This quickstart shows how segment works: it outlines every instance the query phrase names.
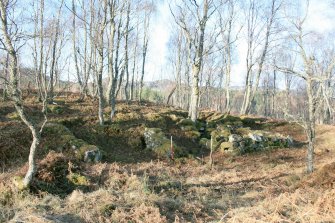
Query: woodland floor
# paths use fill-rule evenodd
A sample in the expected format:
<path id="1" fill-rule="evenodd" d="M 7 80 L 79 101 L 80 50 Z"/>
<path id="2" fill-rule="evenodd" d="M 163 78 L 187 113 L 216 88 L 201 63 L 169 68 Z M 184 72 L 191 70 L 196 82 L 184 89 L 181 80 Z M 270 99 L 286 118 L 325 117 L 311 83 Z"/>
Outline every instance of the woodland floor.
<path id="1" fill-rule="evenodd" d="M 100 148 L 104 151 L 103 162 L 96 164 L 74 163 L 72 169 L 69 166 L 71 162 L 57 147 L 58 134 L 43 134 L 43 139 L 38 152 L 38 162 L 39 170 L 31 191 L 17 192 L 12 185 L 12 177 L 24 175 L 31 139 L 29 131 L 18 119 L 10 102 L 0 102 L 0 191 L 0 222 L 187 222 L 335 222 L 335 126 L 318 126 L 315 155 L 316 171 L 310 175 L 305 175 L 305 164 L 306 150 L 304 132 L 298 125 L 277 120 L 264 120 L 251 127 L 255 129 L 263 129 L 292 136 L 297 143 L 295 148 L 277 149 L 237 156 L 228 155 L 218 151 L 214 155 L 214 166 L 212 170 L 208 166 L 208 151 L 200 147 L 197 141 L 189 139 L 171 118 L 175 116 L 186 117 L 186 112 L 168 107 L 147 102 L 140 105 L 134 102 L 128 105 L 122 101 L 117 104 L 117 114 L 114 122 L 101 127 L 97 124 L 97 101 L 87 100 L 79 104 L 74 97 L 62 97 L 57 99 L 58 107 L 49 114 L 49 122 L 56 122 L 66 126 L 76 137 Z M 172 135 L 178 145 L 188 149 L 190 156 L 173 161 L 159 159 L 146 149 L 142 139 L 144 127 L 161 127 L 167 136 Z M 28 106 L 27 111 L 36 121 L 41 119 L 40 108 L 34 102 L 36 98 L 30 97 L 25 101 Z M 83 177 L 85 184 L 78 185 L 70 184 L 66 177 L 72 171 Z M 105 112 L 108 118 L 108 107 Z"/>

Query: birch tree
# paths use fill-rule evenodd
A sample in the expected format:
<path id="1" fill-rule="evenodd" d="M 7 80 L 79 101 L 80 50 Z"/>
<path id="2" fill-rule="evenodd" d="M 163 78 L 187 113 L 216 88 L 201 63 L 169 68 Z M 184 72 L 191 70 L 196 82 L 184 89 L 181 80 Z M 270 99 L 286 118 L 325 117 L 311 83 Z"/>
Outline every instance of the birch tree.
<path id="1" fill-rule="evenodd" d="M 204 52 L 205 35 L 206 25 L 208 20 L 215 10 L 213 0 L 204 0 L 201 5 L 196 1 L 192 1 L 190 0 L 185 2 L 182 6 L 178 5 L 176 6 L 178 10 L 175 14 L 171 8 L 171 12 L 177 25 L 182 29 L 190 45 L 189 46 L 195 51 L 192 57 L 192 61 L 190 66 L 192 67 L 192 84 L 191 99 L 189 109 L 189 115 L 192 121 L 196 122 L 198 114 L 199 90 L 199 84 L 200 72 L 202 67 Z M 192 18 L 197 20 L 195 21 L 189 21 L 190 15 L 195 17 Z"/>
<path id="2" fill-rule="evenodd" d="M 249 0 L 249 7 L 247 11 L 247 55 L 246 59 L 247 71 L 245 86 L 245 91 L 243 103 L 240 114 L 246 114 L 250 113 L 252 101 L 254 100 L 256 93 L 258 89 L 260 79 L 263 69 L 264 64 L 269 50 L 270 38 L 273 33 L 273 25 L 278 12 L 281 6 L 281 2 L 277 0 L 272 0 L 270 7 L 270 12 L 265 14 L 266 18 L 265 25 L 265 34 L 262 33 L 263 30 L 260 11 L 260 3 L 257 4 L 255 0 Z M 257 70 L 255 74 L 255 81 L 254 78 L 254 68 L 257 63 Z M 262 46 L 259 55 L 259 46 Z M 253 80 L 255 82 L 253 85 Z"/>
<path id="3" fill-rule="evenodd" d="M 18 75 L 18 49 L 15 45 L 14 39 L 17 39 L 18 31 L 17 26 L 13 25 L 12 20 L 10 13 L 15 7 L 15 2 L 7 0 L 8 1 L 0 1 L 1 30 L 1 44 L 3 45 L 3 49 L 8 53 L 9 63 L 8 67 L 9 71 L 9 95 L 15 107 L 15 108 L 21 119 L 30 130 L 33 138 L 30 148 L 29 156 L 28 161 L 28 170 L 23 180 L 23 187 L 25 188 L 29 187 L 33 179 L 36 169 L 35 157 L 37 148 L 40 142 L 41 133 L 46 122 L 47 121 L 46 116 L 40 128 L 32 121 L 26 113 L 24 107 L 22 97 L 22 93 L 18 85 L 19 80 Z"/>
<path id="4" fill-rule="evenodd" d="M 142 49 L 142 62 L 141 71 L 140 86 L 138 95 L 139 101 L 140 103 L 142 100 L 142 94 L 144 83 L 145 67 L 146 63 L 149 39 L 149 30 L 151 15 L 153 11 L 153 5 L 147 4 L 149 5 L 145 5 L 143 10 L 144 10 L 143 30 Z"/>
<path id="5" fill-rule="evenodd" d="M 320 101 L 323 83 L 331 80 L 330 78 L 334 71 L 335 65 L 335 56 L 333 55 L 323 64 L 323 68 L 321 70 L 318 61 L 318 55 L 315 50 L 309 51 L 306 41 L 308 36 L 304 32 L 303 28 L 307 17 L 307 13 L 303 18 L 298 18 L 291 21 L 294 29 L 290 35 L 291 38 L 297 46 L 298 50 L 298 55 L 301 62 L 301 72 L 299 69 L 287 67 L 278 67 L 279 71 L 296 76 L 304 81 L 307 98 L 307 102 L 306 117 L 302 116 L 298 117 L 286 114 L 287 117 L 297 120 L 301 123 L 305 130 L 308 141 L 307 152 L 307 172 L 310 173 L 314 171 L 314 151 L 316 135 L 315 129 L 316 125 L 316 118 L 317 108 Z M 307 10 L 309 3 L 307 0 Z"/>

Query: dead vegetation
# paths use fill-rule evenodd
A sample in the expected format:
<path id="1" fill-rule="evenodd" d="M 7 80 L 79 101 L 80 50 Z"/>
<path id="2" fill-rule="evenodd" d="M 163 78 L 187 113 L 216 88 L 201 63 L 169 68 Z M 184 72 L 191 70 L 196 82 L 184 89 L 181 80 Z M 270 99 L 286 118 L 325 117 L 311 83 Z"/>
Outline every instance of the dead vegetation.
<path id="1" fill-rule="evenodd" d="M 144 105 L 121 103 L 117 109 L 116 122 L 100 127 L 97 123 L 95 111 L 96 102 L 88 100 L 82 103 L 76 103 L 74 99 L 63 100 L 56 112 L 50 113 L 49 122 L 66 127 L 61 129 L 53 128 L 46 132 L 38 152 L 38 172 L 31 191 L 18 192 L 13 185 L 13 176 L 22 176 L 27 168 L 25 164 L 30 140 L 29 132 L 20 121 L 10 118 L 13 111 L 8 104 L 0 103 L 0 161 L 2 169 L 0 176 L 0 222 L 183 222 L 333 222 L 335 218 L 335 166 L 334 162 L 335 146 L 334 138 L 335 126 L 318 126 L 318 133 L 316 153 L 317 171 L 311 175 L 304 174 L 306 151 L 303 143 L 305 139 L 302 129 L 292 124 L 281 121 L 244 117 L 241 122 L 253 129 L 272 131 L 291 136 L 297 141 L 296 148 L 276 149 L 234 156 L 218 151 L 214 154 L 214 167 L 211 171 L 208 166 L 208 150 L 199 145 L 199 139 L 188 136 L 178 123 L 187 117 L 185 112 L 162 106 L 158 106 L 148 103 Z M 146 128 L 160 127 L 168 137 L 172 135 L 176 144 L 185 150 L 188 155 L 173 162 L 164 157 L 158 158 L 150 151 L 146 149 L 143 140 L 143 133 Z M 77 144 L 97 145 L 103 152 L 103 163 L 84 163 L 68 153 L 74 140 Z M 201 118 L 205 120 L 219 120 L 223 116 L 215 113 L 202 113 Z M 33 105 L 29 110 L 34 111 Z"/>

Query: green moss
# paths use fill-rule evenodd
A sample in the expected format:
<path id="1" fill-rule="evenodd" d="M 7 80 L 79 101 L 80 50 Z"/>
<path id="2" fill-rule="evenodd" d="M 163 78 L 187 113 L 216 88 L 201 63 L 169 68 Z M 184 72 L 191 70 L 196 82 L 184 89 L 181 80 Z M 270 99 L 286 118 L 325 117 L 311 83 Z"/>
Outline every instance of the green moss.
<path id="1" fill-rule="evenodd" d="M 13 120 L 21 120 L 19 114 L 16 112 L 10 112 L 12 113 L 8 113 L 6 116 L 6 118 Z"/>
<path id="2" fill-rule="evenodd" d="M 97 146 L 93 145 L 89 145 L 85 144 L 86 145 L 82 145 L 77 151 L 76 149 L 76 153 L 75 155 L 77 159 L 82 160 L 85 158 L 85 154 L 87 151 L 98 150 L 99 150 Z"/>
<path id="3" fill-rule="evenodd" d="M 180 117 L 174 114 L 170 114 L 169 117 L 172 121 L 177 122 L 181 120 L 183 118 L 181 117 Z"/>
<path id="4" fill-rule="evenodd" d="M 61 99 L 55 99 L 53 100 L 55 104 L 56 103 L 58 105 L 65 105 L 65 100 Z"/>
<path id="5" fill-rule="evenodd" d="M 254 126 L 256 123 L 255 119 L 247 117 L 242 117 L 241 119 L 243 124 L 247 126 Z"/>
<path id="6" fill-rule="evenodd" d="M 84 140 L 78 139 L 74 137 L 68 141 L 68 144 L 72 146 L 70 147 L 75 146 L 77 148 L 79 148 L 85 145 L 86 144 L 87 144 Z"/>
<path id="7" fill-rule="evenodd" d="M 130 136 L 127 140 L 128 144 L 131 148 L 138 149 L 142 149 L 146 146 L 145 145 L 143 137 L 139 136 Z"/>
<path id="8" fill-rule="evenodd" d="M 156 125 L 161 126 L 165 126 L 166 124 L 165 116 L 164 118 L 161 114 L 155 113 L 149 113 L 145 115 L 146 120 L 149 122 L 151 122 L 155 124 Z"/>
<path id="9" fill-rule="evenodd" d="M 163 141 L 161 145 L 157 147 L 153 150 L 158 157 L 164 157 L 164 158 L 168 156 L 171 152 L 171 144 L 170 140 Z M 176 158 L 181 157 L 185 155 L 183 152 L 183 150 L 174 143 L 173 144 L 174 157 Z"/>
<path id="10" fill-rule="evenodd" d="M 228 142 L 222 142 L 220 145 L 220 151 L 223 152 L 233 152 L 234 149 L 233 144 L 234 143 Z"/>
<path id="11" fill-rule="evenodd" d="M 240 122 L 241 120 L 241 118 L 236 116 L 226 115 L 224 115 L 224 121 L 227 122 Z"/>
<path id="12" fill-rule="evenodd" d="M 18 190 L 21 191 L 27 190 L 28 188 L 25 184 L 24 186 L 23 179 L 24 181 L 23 177 L 19 176 L 14 176 L 12 179 L 13 183 Z"/>
<path id="13" fill-rule="evenodd" d="M 60 136 L 61 135 L 72 135 L 72 133 L 68 128 L 63 125 L 55 123 L 47 123 L 44 128 L 43 133 L 45 135 L 52 134 L 56 134 Z"/>
<path id="14" fill-rule="evenodd" d="M 48 105 L 48 112 L 55 114 L 63 114 L 64 112 L 64 110 L 62 106 L 58 105 Z"/>
<path id="15" fill-rule="evenodd" d="M 237 134 L 244 136 L 247 136 L 251 131 L 252 130 L 248 127 L 244 127 L 246 128 L 239 128 L 235 130 Z"/>
<path id="16" fill-rule="evenodd" d="M 210 140 L 206 138 L 201 138 L 199 142 L 200 145 L 204 148 L 210 148 Z"/>
<path id="17" fill-rule="evenodd" d="M 217 125 L 215 121 L 211 121 L 207 122 L 207 129 L 215 129 Z"/>
<path id="18" fill-rule="evenodd" d="M 216 130 L 215 130 L 211 132 L 211 136 L 213 137 L 213 140 L 218 142 L 219 141 L 223 141 L 221 140 L 228 141 L 229 135 L 230 135 L 230 131 L 227 129 L 218 130 L 220 129 Z"/>
<path id="19" fill-rule="evenodd" d="M 84 119 L 83 121 L 82 117 L 77 117 L 73 118 L 70 118 L 60 119 L 58 122 L 63 125 L 69 128 L 76 126 L 79 126 L 84 124 Z"/>
<path id="20" fill-rule="evenodd" d="M 199 131 L 194 131 L 190 130 L 192 131 L 187 131 L 185 132 L 185 136 L 192 139 L 198 139 L 201 135 Z"/>
<path id="21" fill-rule="evenodd" d="M 88 178 L 78 173 L 72 173 L 68 175 L 67 178 L 71 183 L 77 186 L 88 186 L 90 184 Z"/>
<path id="22" fill-rule="evenodd" d="M 209 117 L 208 120 L 209 121 L 217 122 L 219 120 L 223 119 L 225 115 L 221 113 L 215 113 Z"/>
<path id="23" fill-rule="evenodd" d="M 180 126 L 195 126 L 195 123 L 190 119 L 183 119 L 177 124 Z"/>
<path id="24" fill-rule="evenodd" d="M 121 122 L 130 121 L 136 120 L 141 118 L 139 114 L 135 112 L 126 112 L 128 113 L 117 112 L 114 119 L 117 122 L 123 121 Z M 109 116 L 109 114 L 105 114 L 108 116 Z"/>
<path id="25" fill-rule="evenodd" d="M 188 126 L 181 126 L 181 129 L 184 131 L 197 131 L 197 128 L 195 126 L 191 125 L 186 125 Z"/>

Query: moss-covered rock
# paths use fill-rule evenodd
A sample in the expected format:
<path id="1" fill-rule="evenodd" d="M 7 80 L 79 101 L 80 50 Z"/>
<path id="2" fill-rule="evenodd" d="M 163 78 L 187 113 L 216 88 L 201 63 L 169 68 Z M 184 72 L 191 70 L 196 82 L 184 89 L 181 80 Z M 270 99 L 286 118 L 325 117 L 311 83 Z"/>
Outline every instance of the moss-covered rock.
<path id="1" fill-rule="evenodd" d="M 85 176 L 82 175 L 78 173 L 70 173 L 67 177 L 67 178 L 69 181 L 70 182 L 76 186 L 89 186 L 90 184 L 89 179 Z"/>
<path id="2" fill-rule="evenodd" d="M 221 152 L 225 152 L 226 154 L 226 152 L 233 153 L 235 148 L 234 149 L 233 143 L 229 142 L 222 142 L 220 145 L 220 150 Z"/>
<path id="3" fill-rule="evenodd" d="M 179 126 L 195 126 L 195 123 L 190 119 L 183 119 L 181 120 L 177 123 Z"/>
<path id="4" fill-rule="evenodd" d="M 77 158 L 86 162 L 100 162 L 102 158 L 102 154 L 98 147 L 94 145 L 87 145 L 87 144 L 82 146 L 77 150 L 75 151 L 76 155 Z"/>
<path id="5" fill-rule="evenodd" d="M 146 146 L 147 149 L 151 150 L 159 157 L 171 157 L 171 141 L 164 135 L 163 131 L 159 128 L 146 128 L 144 132 L 144 138 Z M 182 149 L 178 147 L 174 142 L 173 145 L 173 155 L 175 158 L 180 157 L 185 154 L 182 153 Z"/>
<path id="6" fill-rule="evenodd" d="M 181 126 L 181 129 L 186 132 L 189 131 L 197 131 L 197 128 L 196 127 L 191 125 L 186 125 L 188 126 Z"/>
<path id="7" fill-rule="evenodd" d="M 171 114 L 167 116 L 173 121 L 176 122 L 178 122 L 182 119 L 184 118 L 179 116 L 178 116 L 175 114 Z"/>
<path id="8" fill-rule="evenodd" d="M 53 105 L 49 105 L 47 106 L 48 112 L 49 112 L 53 114 L 62 114 L 64 112 L 64 108 L 62 106 L 58 105 L 57 105 L 51 104 Z"/>
<path id="9" fill-rule="evenodd" d="M 230 133 L 230 130 L 226 128 L 219 128 L 211 132 L 211 136 L 213 139 L 213 146 L 216 147 L 222 142 L 228 141 Z"/>
<path id="10" fill-rule="evenodd" d="M 251 127 L 241 127 L 243 128 L 239 128 L 235 129 L 236 134 L 243 135 L 241 136 L 246 136 L 253 131 L 249 128 Z"/>
<path id="11" fill-rule="evenodd" d="M 201 134 L 199 131 L 191 130 L 192 131 L 187 131 L 184 133 L 186 137 L 193 139 L 197 139 L 200 138 Z"/>

